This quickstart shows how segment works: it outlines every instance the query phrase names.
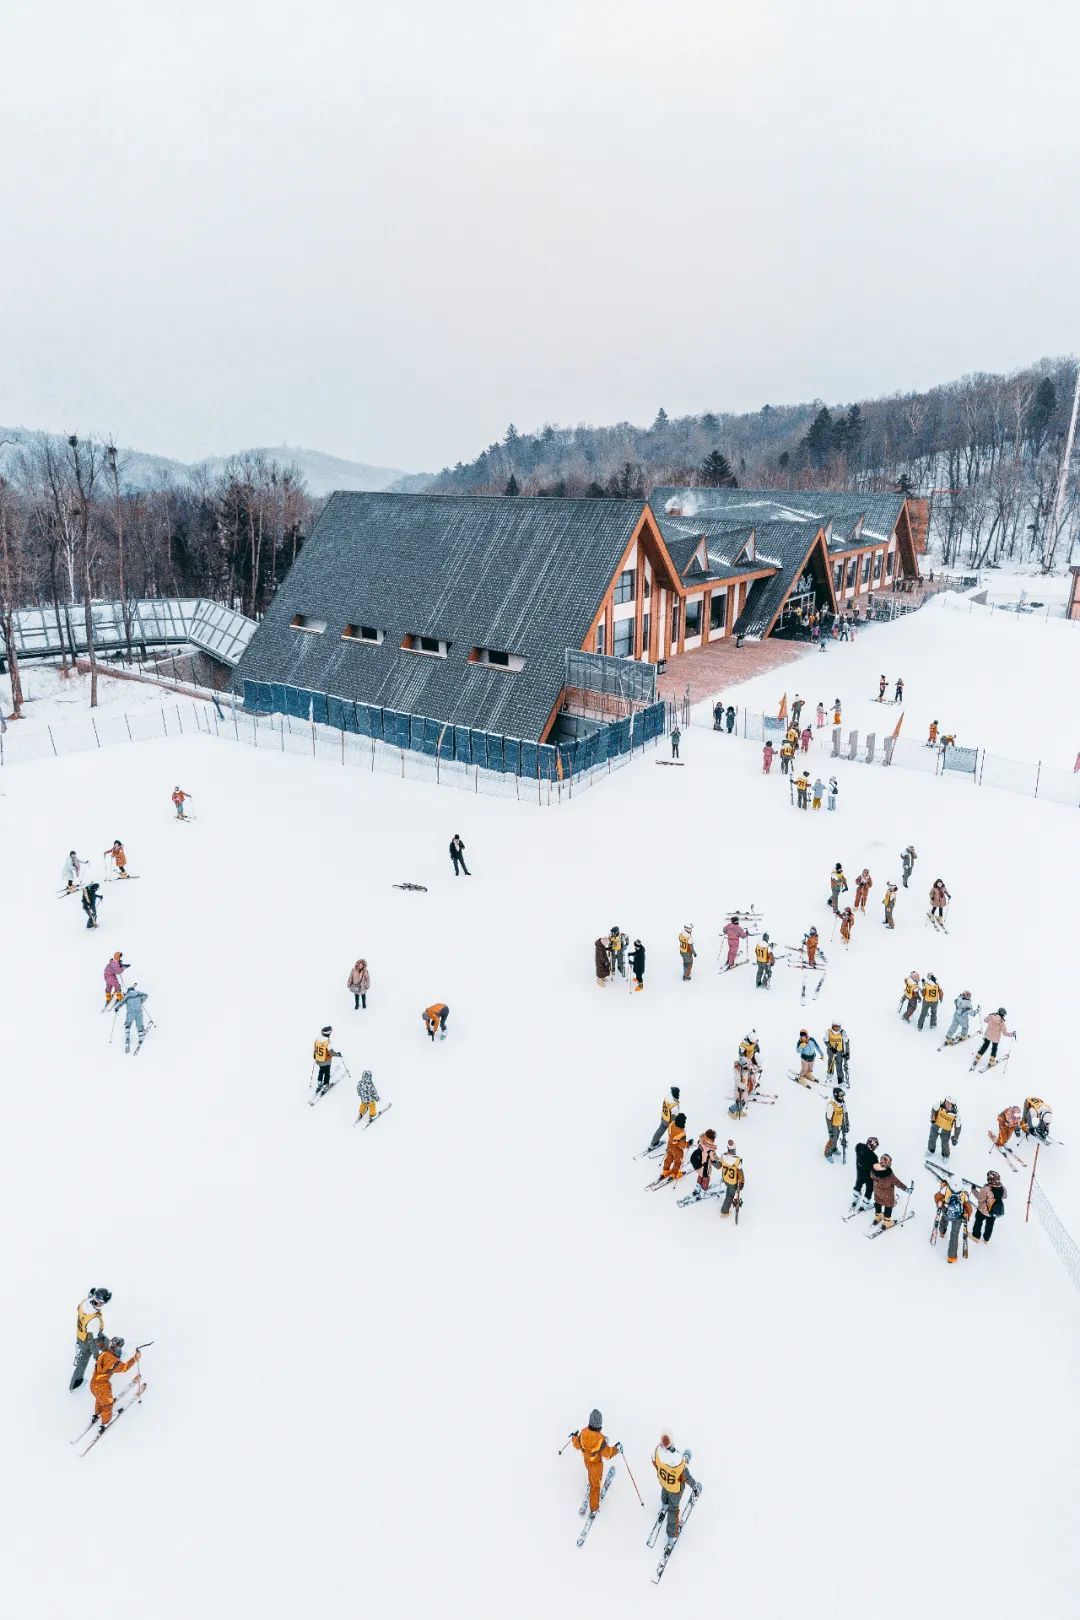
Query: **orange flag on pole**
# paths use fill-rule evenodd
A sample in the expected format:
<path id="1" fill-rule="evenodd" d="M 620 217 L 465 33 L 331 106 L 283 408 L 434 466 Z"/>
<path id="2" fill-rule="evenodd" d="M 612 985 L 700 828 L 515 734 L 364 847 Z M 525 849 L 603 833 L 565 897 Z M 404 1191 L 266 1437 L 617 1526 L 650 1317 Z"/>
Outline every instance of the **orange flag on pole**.
<path id="1" fill-rule="evenodd" d="M 778 720 L 783 721 L 787 716 L 788 708 L 786 690 L 782 697 L 778 715 Z"/>
<path id="2" fill-rule="evenodd" d="M 904 711 L 902 711 L 892 732 L 892 739 L 895 740 L 898 738 L 904 717 Z"/>

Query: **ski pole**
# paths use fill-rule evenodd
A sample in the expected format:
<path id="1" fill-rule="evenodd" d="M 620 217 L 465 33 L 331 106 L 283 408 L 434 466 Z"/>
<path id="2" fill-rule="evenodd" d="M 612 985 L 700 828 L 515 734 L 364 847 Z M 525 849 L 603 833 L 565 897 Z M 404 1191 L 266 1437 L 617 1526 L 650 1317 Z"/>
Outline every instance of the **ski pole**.
<path id="1" fill-rule="evenodd" d="M 620 1452 L 636 1494 L 638 1495 L 639 1503 L 644 1507 L 645 1505 L 625 1455 L 620 1446 Z"/>
<path id="2" fill-rule="evenodd" d="M 111 1046 L 116 1027 L 117 1015 L 119 1011 L 119 1002 L 114 1008 L 112 1023 L 110 1031 L 109 1045 Z"/>
<path id="3" fill-rule="evenodd" d="M 572 1433 L 564 1444 L 558 1451 L 557 1455 L 561 1456 L 563 1453 L 572 1442 L 574 1436 Z"/>
<path id="4" fill-rule="evenodd" d="M 340 1053 L 338 1053 L 338 1057 L 345 1071 L 347 1077 L 351 1079 L 351 1073 L 344 1059 Z"/>

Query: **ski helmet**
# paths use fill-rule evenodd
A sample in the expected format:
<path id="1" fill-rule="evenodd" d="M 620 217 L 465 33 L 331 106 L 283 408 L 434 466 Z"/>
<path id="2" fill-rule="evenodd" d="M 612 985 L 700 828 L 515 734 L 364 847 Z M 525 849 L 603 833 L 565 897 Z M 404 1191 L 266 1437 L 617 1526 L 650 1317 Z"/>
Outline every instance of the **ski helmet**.
<path id="1" fill-rule="evenodd" d="M 326 1036 L 330 1035 L 332 1032 L 332 1026 L 328 1025 L 322 1027 L 321 1031 L 321 1035 Z"/>
<path id="2" fill-rule="evenodd" d="M 833 1088 L 833 1096 L 836 1101 L 843 1102 L 844 1098 L 844 1093 L 841 1087 L 837 1086 Z"/>
<path id="3" fill-rule="evenodd" d="M 680 1088 L 673 1085 L 670 1089 L 672 1097 L 677 1100 L 680 1098 L 681 1094 Z"/>
<path id="4" fill-rule="evenodd" d="M 764 943 L 770 943 L 770 935 L 766 931 L 762 937 Z"/>
<path id="5" fill-rule="evenodd" d="M 944 1102 L 943 1106 L 950 1111 L 955 1110 L 956 1106 L 955 1100 L 947 1097 Z"/>
<path id="6" fill-rule="evenodd" d="M 589 1416 L 589 1427 L 598 1430 L 602 1430 L 602 1413 L 597 1409 L 591 1409 Z"/>
<path id="7" fill-rule="evenodd" d="M 866 1146 L 875 1149 L 879 1146 L 879 1139 L 873 1136 L 867 1137 Z"/>
<path id="8" fill-rule="evenodd" d="M 90 1290 L 88 1296 L 91 1302 L 97 1305 L 104 1305 L 110 1302 L 112 1297 L 111 1292 L 108 1288 L 102 1287 L 97 1287 Z"/>
<path id="9" fill-rule="evenodd" d="M 727 1145 L 727 1149 L 730 1153 L 735 1151 L 735 1144 L 733 1139 L 728 1139 Z"/>
<path id="10" fill-rule="evenodd" d="M 835 866 L 835 872 L 842 872 L 842 864 L 838 861 Z"/>
<path id="11" fill-rule="evenodd" d="M 1003 1007 L 999 1007 L 998 1011 L 998 1016 L 1002 1017 L 1006 1017 L 1006 1009 Z"/>
<path id="12" fill-rule="evenodd" d="M 674 1122 L 680 1129 L 684 1128 L 686 1124 L 686 1114 L 681 1112 L 674 1116 Z"/>
<path id="13" fill-rule="evenodd" d="M 113 1354 L 120 1356 L 123 1352 L 125 1341 L 122 1337 L 114 1337 L 109 1341 L 108 1348 Z"/>

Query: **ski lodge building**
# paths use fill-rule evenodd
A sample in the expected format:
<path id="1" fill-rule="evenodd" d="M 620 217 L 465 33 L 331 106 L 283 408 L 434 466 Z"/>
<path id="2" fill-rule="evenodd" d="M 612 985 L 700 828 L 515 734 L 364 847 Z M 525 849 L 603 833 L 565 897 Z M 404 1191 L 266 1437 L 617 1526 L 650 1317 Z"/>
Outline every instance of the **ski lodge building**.
<path id="1" fill-rule="evenodd" d="M 916 526 L 905 496 L 662 488 L 646 503 L 630 500 L 334 492 L 240 660 L 235 681 L 249 707 L 307 713 L 344 727 L 343 705 L 372 714 L 419 718 L 434 726 L 544 743 L 581 737 L 610 717 L 631 715 L 655 700 L 655 669 L 670 657 L 731 636 L 795 635 L 809 610 L 838 610 L 918 575 Z"/>

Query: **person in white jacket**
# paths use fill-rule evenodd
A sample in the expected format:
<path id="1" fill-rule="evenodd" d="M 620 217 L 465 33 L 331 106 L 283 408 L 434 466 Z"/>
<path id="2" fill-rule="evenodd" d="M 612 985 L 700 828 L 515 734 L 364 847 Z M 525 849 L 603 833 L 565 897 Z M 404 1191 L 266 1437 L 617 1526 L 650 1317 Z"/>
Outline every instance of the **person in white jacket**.
<path id="1" fill-rule="evenodd" d="M 62 879 L 65 883 L 67 892 L 72 892 L 81 885 L 81 873 L 88 864 L 86 860 L 77 856 L 76 852 L 71 850 L 62 868 Z"/>

